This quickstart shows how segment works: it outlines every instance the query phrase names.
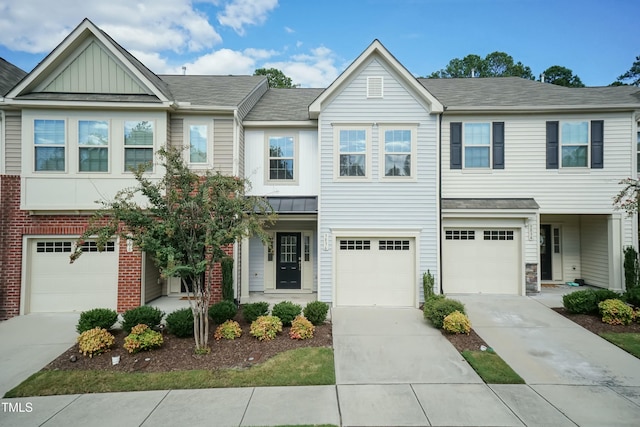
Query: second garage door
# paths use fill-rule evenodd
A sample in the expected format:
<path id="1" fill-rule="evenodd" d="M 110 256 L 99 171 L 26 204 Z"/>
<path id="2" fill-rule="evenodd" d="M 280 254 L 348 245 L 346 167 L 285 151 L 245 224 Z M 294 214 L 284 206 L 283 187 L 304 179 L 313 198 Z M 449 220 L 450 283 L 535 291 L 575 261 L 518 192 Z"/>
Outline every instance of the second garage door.
<path id="1" fill-rule="evenodd" d="M 521 259 L 520 232 L 516 229 L 445 229 L 442 250 L 443 292 L 449 293 L 519 294 L 521 282 Z"/>
<path id="2" fill-rule="evenodd" d="M 29 283 L 29 302 L 26 308 L 26 312 L 64 312 L 83 311 L 95 308 L 116 308 L 117 300 L 118 257 L 115 242 L 109 242 L 103 252 L 98 252 L 94 242 L 86 242 L 83 255 L 72 264 L 68 263 L 74 242 L 70 239 L 41 239 L 32 241 L 29 253 L 30 268 L 28 277 Z"/>
<path id="3" fill-rule="evenodd" d="M 415 303 L 416 275 L 415 266 L 415 238 L 338 238 L 337 242 L 336 269 L 336 304 L 340 306 L 370 306 L 413 307 Z"/>

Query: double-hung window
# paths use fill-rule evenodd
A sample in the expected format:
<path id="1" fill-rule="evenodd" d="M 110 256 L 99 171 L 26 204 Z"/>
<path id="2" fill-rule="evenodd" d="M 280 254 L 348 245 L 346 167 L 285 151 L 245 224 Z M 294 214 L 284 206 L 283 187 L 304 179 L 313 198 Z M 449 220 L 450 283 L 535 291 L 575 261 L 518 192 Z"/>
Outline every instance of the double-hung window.
<path id="1" fill-rule="evenodd" d="M 368 153 L 367 131 L 364 129 L 339 129 L 337 132 L 338 142 L 337 140 L 338 158 L 338 177 L 350 177 L 363 178 L 367 177 Z"/>
<path id="2" fill-rule="evenodd" d="M 186 133 L 185 137 L 189 148 L 188 151 L 188 162 L 191 167 L 198 168 L 203 168 L 213 166 L 212 154 L 212 145 L 209 141 L 212 139 L 211 124 L 207 123 L 186 122 L 185 127 Z"/>
<path id="3" fill-rule="evenodd" d="M 108 172 L 109 168 L 109 123 L 106 121 L 90 121 L 80 120 L 78 123 L 78 150 L 79 165 L 78 167 L 80 172 Z"/>
<path id="4" fill-rule="evenodd" d="M 450 122 L 450 169 L 504 169 L 505 165 L 505 122 L 499 122 L 485 123 L 479 122 Z"/>
<path id="5" fill-rule="evenodd" d="M 402 130 L 384 130 L 384 177 L 411 177 L 412 173 L 412 131 L 407 129 Z"/>
<path id="6" fill-rule="evenodd" d="M 464 168 L 490 168 L 490 162 L 491 134 L 490 123 L 464 123 L 464 130 L 463 140 L 464 148 Z"/>
<path id="7" fill-rule="evenodd" d="M 42 120 L 38 119 L 34 121 L 34 154 L 35 162 L 34 167 L 35 171 L 57 171 L 64 172 L 66 167 L 65 159 L 66 155 L 66 131 L 65 120 Z"/>
<path id="8" fill-rule="evenodd" d="M 268 135 L 268 181 L 293 182 L 296 178 L 295 168 L 296 166 L 296 143 L 294 135 Z"/>
<path id="9" fill-rule="evenodd" d="M 561 153 L 561 167 L 587 167 L 588 163 L 589 129 L 589 124 L 586 120 L 581 122 L 563 122 L 561 125 L 560 139 Z"/>
<path id="10" fill-rule="evenodd" d="M 154 142 L 154 123 L 150 121 L 124 121 L 124 145 L 125 171 L 129 171 L 132 169 L 136 169 L 142 164 L 148 164 L 148 170 L 152 169 Z"/>

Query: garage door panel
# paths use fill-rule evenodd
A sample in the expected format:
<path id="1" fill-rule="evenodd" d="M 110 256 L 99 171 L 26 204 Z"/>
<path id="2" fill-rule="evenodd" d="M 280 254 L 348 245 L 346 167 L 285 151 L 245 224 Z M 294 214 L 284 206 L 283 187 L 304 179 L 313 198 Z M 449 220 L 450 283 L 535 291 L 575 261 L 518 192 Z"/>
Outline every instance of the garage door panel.
<path id="1" fill-rule="evenodd" d="M 446 293 L 477 293 L 500 294 L 520 294 L 520 271 L 521 259 L 520 236 L 519 229 L 469 229 L 465 230 L 445 229 L 445 238 L 443 242 L 443 288 Z"/>
<path id="2" fill-rule="evenodd" d="M 104 252 L 98 252 L 93 242 L 89 242 L 85 247 L 83 255 L 72 264 L 68 263 L 72 242 L 68 239 L 32 241 L 29 262 L 30 267 L 28 279 L 29 295 L 29 312 L 61 312 L 82 311 L 99 307 L 111 308 L 115 309 L 117 305 L 118 256 L 113 241 L 106 247 Z"/>
<path id="3" fill-rule="evenodd" d="M 413 239 L 389 239 L 371 238 L 363 239 L 339 238 L 338 243 L 338 250 L 336 262 L 336 304 L 344 306 L 413 306 L 415 297 L 415 251 Z"/>

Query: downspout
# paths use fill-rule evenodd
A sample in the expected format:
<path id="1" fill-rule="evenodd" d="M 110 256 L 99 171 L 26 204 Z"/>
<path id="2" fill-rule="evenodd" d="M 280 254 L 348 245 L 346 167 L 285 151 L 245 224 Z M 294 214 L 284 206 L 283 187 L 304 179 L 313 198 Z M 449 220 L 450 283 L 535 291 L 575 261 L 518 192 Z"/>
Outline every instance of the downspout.
<path id="1" fill-rule="evenodd" d="M 5 122 L 6 124 L 5 111 L 0 109 L 0 174 L 5 174 L 5 165 L 6 161 L 5 150 Z M 4 98 L 0 98 L 0 102 L 4 102 Z"/>
<path id="2" fill-rule="evenodd" d="M 438 264 L 437 268 L 439 277 L 438 284 L 440 294 L 443 294 L 442 279 L 442 170 L 443 166 L 441 162 L 442 158 L 442 130 L 443 112 L 439 113 L 438 136 L 438 158 L 437 162 L 438 172 L 438 194 L 437 198 L 438 202 L 438 215 L 437 224 L 438 228 L 437 232 L 438 238 L 437 246 L 438 256 Z"/>
<path id="3" fill-rule="evenodd" d="M 239 164 L 240 159 L 239 154 L 239 137 L 238 114 L 238 110 L 236 107 L 233 111 L 233 155 L 232 176 L 239 176 L 240 169 Z M 235 292 L 236 290 L 235 301 L 239 307 L 240 304 L 241 288 L 242 284 L 239 275 L 240 269 L 238 269 L 238 265 L 240 258 L 238 253 L 241 249 L 241 241 L 234 244 L 233 259 L 234 257 L 233 268 L 233 274 L 235 285 Z"/>

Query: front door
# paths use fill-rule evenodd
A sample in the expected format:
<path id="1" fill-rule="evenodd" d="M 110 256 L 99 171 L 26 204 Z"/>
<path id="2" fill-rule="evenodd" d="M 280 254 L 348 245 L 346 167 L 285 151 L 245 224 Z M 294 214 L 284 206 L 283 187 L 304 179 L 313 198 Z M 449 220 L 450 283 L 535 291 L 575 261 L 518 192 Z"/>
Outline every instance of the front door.
<path id="1" fill-rule="evenodd" d="M 276 289 L 301 289 L 301 233 L 277 233 L 277 248 L 276 285 Z"/>
<path id="2" fill-rule="evenodd" d="M 540 232 L 540 252 L 541 274 L 541 280 L 553 280 L 552 271 L 552 251 L 553 245 L 551 239 L 551 225 L 541 225 Z"/>

